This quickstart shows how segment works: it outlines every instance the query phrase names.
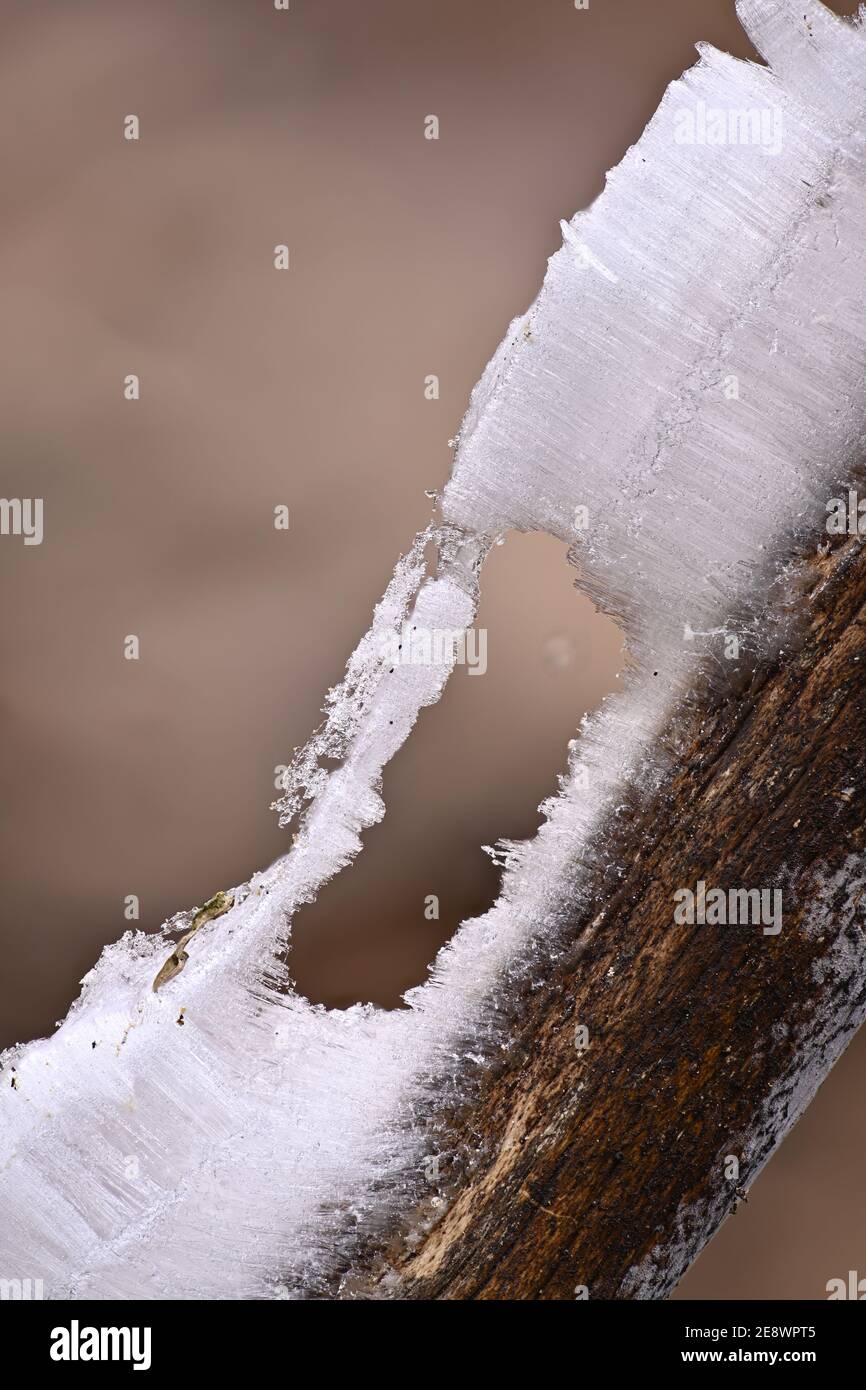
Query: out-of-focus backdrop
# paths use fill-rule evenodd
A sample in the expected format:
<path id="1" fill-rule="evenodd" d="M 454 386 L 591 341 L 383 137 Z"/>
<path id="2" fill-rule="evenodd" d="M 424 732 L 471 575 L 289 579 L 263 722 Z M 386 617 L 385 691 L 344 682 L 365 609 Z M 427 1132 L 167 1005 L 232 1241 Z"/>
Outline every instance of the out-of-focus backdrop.
<path id="1" fill-rule="evenodd" d="M 249 875 L 287 845 L 270 809 L 276 769 L 308 735 L 400 552 L 431 514 L 425 491 L 443 484 L 468 393 L 512 317 L 533 299 L 564 218 L 592 200 L 703 38 L 744 57 L 751 53 L 728 0 L 487 0 L 293 0 L 285 12 L 268 0 L 5 0 L 1 24 L 3 362 L 0 372 L 0 489 L 5 497 L 44 497 L 44 543 L 2 537 L 2 944 L 0 1045 L 50 1032 L 102 947 L 129 926 L 124 905 L 135 894 L 143 929 Z M 487 564 L 480 624 L 489 631 L 486 675 L 461 670 L 386 775 L 387 820 L 366 836 L 366 853 L 297 919 L 291 963 L 298 987 L 337 1008 L 364 999 L 395 1007 L 463 917 L 482 911 L 495 897 L 499 875 L 480 845 L 532 834 L 582 714 L 615 687 L 621 646 L 614 626 L 575 594 L 562 547 L 542 538 L 513 537 Z M 679 1289 L 688 1297 L 824 1297 L 826 1280 L 865 1266 L 863 1040 L 851 1048 L 795 1133 Z M 289 271 L 274 270 L 275 245 L 289 246 Z M 140 377 L 140 400 L 124 399 L 124 378 Z M 139 116 L 140 139 L 123 139 L 126 116 Z M 289 530 L 273 528 L 277 506 L 289 507 Z M 139 638 L 140 659 L 124 659 L 127 637 Z M 439 897 L 439 920 L 424 915 L 429 895 Z"/>

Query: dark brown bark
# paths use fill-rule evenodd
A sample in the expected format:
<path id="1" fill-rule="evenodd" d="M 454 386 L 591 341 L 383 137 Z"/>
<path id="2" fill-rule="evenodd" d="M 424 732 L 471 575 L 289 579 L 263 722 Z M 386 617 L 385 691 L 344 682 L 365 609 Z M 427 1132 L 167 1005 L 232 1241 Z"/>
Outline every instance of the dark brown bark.
<path id="1" fill-rule="evenodd" d="M 516 1022 L 516 1044 L 507 1063 L 482 1081 L 477 1103 L 451 1118 L 441 1142 L 456 1158 L 454 1189 L 444 1214 L 411 1252 L 397 1241 L 385 1257 L 390 1297 L 465 1299 L 573 1299 L 582 1285 L 590 1298 L 665 1297 L 809 1101 L 866 1011 L 866 941 L 854 856 L 863 852 L 866 783 L 866 554 L 856 539 L 811 562 L 807 628 L 803 644 L 753 680 L 752 688 L 695 715 L 694 736 L 671 781 L 618 847 L 620 862 L 629 866 L 616 895 L 570 926 L 571 945 L 544 989 L 526 996 Z M 779 936 L 764 935 L 759 927 L 673 925 L 674 891 L 701 881 L 723 888 L 782 888 L 784 921 Z M 591 1045 L 583 1052 L 574 1045 L 576 1025 L 587 1026 Z M 739 1158 L 739 1177 L 725 1176 L 727 1155 Z"/>

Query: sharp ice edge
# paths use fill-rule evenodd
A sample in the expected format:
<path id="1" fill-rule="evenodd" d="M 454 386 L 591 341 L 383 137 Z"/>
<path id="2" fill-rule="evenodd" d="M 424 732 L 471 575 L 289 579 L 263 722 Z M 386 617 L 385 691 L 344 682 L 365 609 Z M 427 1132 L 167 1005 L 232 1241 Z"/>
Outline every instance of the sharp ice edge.
<path id="1" fill-rule="evenodd" d="M 866 94 L 866 43 L 862 26 L 838 20 L 813 0 L 740 0 L 739 13 L 772 72 L 703 47 L 699 63 L 668 90 L 655 117 L 590 209 L 571 220 L 530 313 L 516 320 L 473 394 L 442 505 L 443 524 L 420 537 L 399 567 L 318 733 L 296 760 L 281 807 L 286 819 L 307 807 L 292 851 L 237 892 L 236 908 L 197 935 L 185 973 L 154 996 L 149 986 L 165 954 L 165 939 L 132 932 L 105 951 L 55 1036 L 6 1052 L 0 1080 L 0 1273 L 44 1278 L 47 1296 L 295 1297 L 324 1288 L 333 1269 L 422 1188 L 426 1117 L 442 1094 L 461 1094 L 470 1058 L 498 1040 L 498 1014 L 519 971 L 540 968 L 565 904 L 592 896 L 580 854 L 629 788 L 645 789 L 663 774 L 656 736 L 694 680 L 698 659 L 681 634 L 741 623 L 755 652 L 778 639 L 766 596 L 791 555 L 820 530 L 826 500 L 861 463 L 864 422 L 866 198 L 862 128 Z M 626 690 L 587 722 L 538 837 L 510 855 L 499 901 L 483 917 L 464 923 L 405 1012 L 386 1014 L 367 1006 L 332 1013 L 285 992 L 277 960 L 293 913 L 359 850 L 361 831 L 381 817 L 380 771 L 446 682 L 450 665 L 386 667 L 380 638 L 410 619 L 431 628 L 470 625 L 476 605 L 475 571 L 491 541 L 509 529 L 542 529 L 574 545 L 582 587 L 623 624 L 633 664 Z M 676 113 L 701 101 L 708 107 L 780 110 L 785 139 L 774 157 L 759 146 L 677 144 Z M 591 529 L 576 537 L 571 526 L 576 505 L 590 507 Z M 424 545 L 439 544 L 438 574 L 425 577 Z M 725 399 L 725 377 L 739 378 L 740 400 Z"/>

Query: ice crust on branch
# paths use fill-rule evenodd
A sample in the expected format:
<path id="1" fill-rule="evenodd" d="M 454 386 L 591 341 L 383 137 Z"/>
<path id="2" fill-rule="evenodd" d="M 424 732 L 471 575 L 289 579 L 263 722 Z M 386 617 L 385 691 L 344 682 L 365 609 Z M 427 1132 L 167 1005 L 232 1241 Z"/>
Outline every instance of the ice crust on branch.
<path id="1" fill-rule="evenodd" d="M 319 1293 L 365 1238 L 432 1187 L 426 1122 L 443 1102 L 463 1095 L 471 1069 L 498 1046 L 514 981 L 543 969 L 565 907 L 588 903 L 605 851 L 595 832 L 625 795 L 647 793 L 665 772 L 657 735 L 700 676 L 727 682 L 739 668 L 721 658 L 721 637 L 737 634 L 744 663 L 786 638 L 784 588 L 797 547 L 820 536 L 827 501 L 862 461 L 866 416 L 866 179 L 864 173 L 866 31 L 811 0 L 740 0 L 738 10 L 768 69 L 701 47 L 699 63 L 668 89 L 657 113 L 591 208 L 571 219 L 530 312 L 514 321 L 472 397 L 437 523 L 414 541 L 327 706 L 325 723 L 287 774 L 282 819 L 302 818 L 291 852 L 235 891 L 234 909 L 197 933 L 184 972 L 155 994 L 150 985 L 166 954 L 165 938 L 132 931 L 104 952 L 55 1036 L 4 1053 L 0 1075 L 0 1271 L 44 1279 L 46 1297 L 296 1297 Z M 488 547 L 510 529 L 544 530 L 572 545 L 581 587 L 624 626 L 632 665 L 627 688 L 586 722 L 536 839 L 509 847 L 500 898 L 486 915 L 464 923 L 404 1012 L 313 1007 L 289 987 L 279 962 L 296 910 L 361 849 L 361 832 L 381 817 L 380 774 L 424 707 L 438 699 L 454 661 L 391 665 L 384 648 L 405 621 L 430 629 L 462 630 L 474 621 L 479 570 Z M 588 508 L 589 527 L 575 525 L 577 507 Z M 429 575 L 425 549 L 438 553 Z"/>

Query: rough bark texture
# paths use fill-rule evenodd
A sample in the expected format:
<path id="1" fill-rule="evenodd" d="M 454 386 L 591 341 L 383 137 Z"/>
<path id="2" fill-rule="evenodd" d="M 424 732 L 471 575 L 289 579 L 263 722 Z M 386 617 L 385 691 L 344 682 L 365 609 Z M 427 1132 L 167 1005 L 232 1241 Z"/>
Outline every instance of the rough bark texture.
<path id="1" fill-rule="evenodd" d="M 628 867 L 615 896 L 570 929 L 572 945 L 545 986 L 520 1002 L 516 1045 L 503 1067 L 483 1080 L 477 1103 L 451 1118 L 444 1142 L 458 1161 L 450 1203 L 412 1251 L 396 1240 L 366 1287 L 397 1298 L 574 1299 L 584 1285 L 590 1298 L 665 1297 L 733 1206 L 806 1104 L 865 1014 L 866 940 L 853 857 L 863 851 L 866 796 L 866 555 L 856 538 L 811 561 L 808 629 L 802 646 L 754 679 L 752 687 L 697 715 L 693 741 L 655 805 L 623 834 L 618 857 Z M 760 927 L 672 926 L 675 890 L 703 880 L 717 887 L 782 887 L 784 919 L 780 936 L 763 936 Z M 576 1025 L 587 1025 L 591 1045 L 583 1052 L 574 1045 Z M 739 1178 L 725 1176 L 726 1155 L 740 1158 Z"/>

